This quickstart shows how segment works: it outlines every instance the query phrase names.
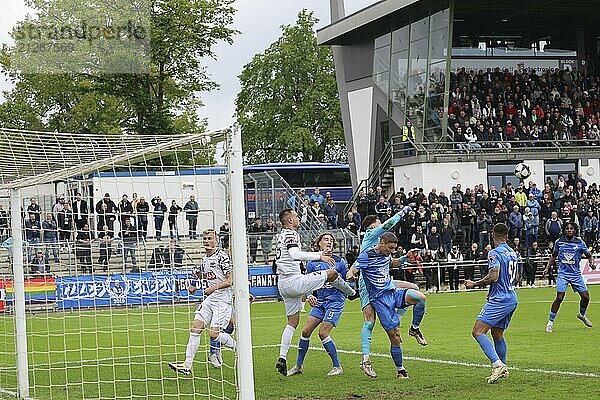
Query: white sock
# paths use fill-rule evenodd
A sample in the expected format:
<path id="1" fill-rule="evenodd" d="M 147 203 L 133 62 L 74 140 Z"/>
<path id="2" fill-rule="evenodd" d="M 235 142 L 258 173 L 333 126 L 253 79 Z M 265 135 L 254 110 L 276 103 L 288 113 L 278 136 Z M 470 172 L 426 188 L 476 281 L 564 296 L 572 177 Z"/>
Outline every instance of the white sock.
<path id="1" fill-rule="evenodd" d="M 196 353 L 197 353 L 200 341 L 200 334 L 191 332 L 190 335 L 185 354 L 186 355 L 185 362 L 184 362 L 187 367 L 191 367 Z"/>
<path id="2" fill-rule="evenodd" d="M 368 354 L 363 354 L 363 362 L 371 361 L 370 360 L 370 355 Z"/>
<path id="3" fill-rule="evenodd" d="M 215 340 L 221 344 L 230 348 L 235 348 L 236 344 L 236 342 L 230 334 L 221 331 Z"/>
<path id="4" fill-rule="evenodd" d="M 338 275 L 336 279 L 335 280 L 331 282 L 332 286 L 349 296 L 354 295 L 355 293 L 354 289 L 348 285 L 348 283 L 343 280 L 341 276 Z"/>
<path id="5" fill-rule="evenodd" d="M 304 310 L 305 308 L 305 302 L 300 303 L 302 304 L 302 305 L 301 309 Z"/>
<path id="6" fill-rule="evenodd" d="M 492 364 L 492 368 L 493 367 L 495 368 L 500 367 L 504 365 L 502 361 L 500 360 L 498 360 Z"/>
<path id="7" fill-rule="evenodd" d="M 283 331 L 281 340 L 280 353 L 280 358 L 286 359 L 287 353 L 291 344 L 295 330 L 295 328 L 289 325 L 286 325 L 285 329 Z"/>

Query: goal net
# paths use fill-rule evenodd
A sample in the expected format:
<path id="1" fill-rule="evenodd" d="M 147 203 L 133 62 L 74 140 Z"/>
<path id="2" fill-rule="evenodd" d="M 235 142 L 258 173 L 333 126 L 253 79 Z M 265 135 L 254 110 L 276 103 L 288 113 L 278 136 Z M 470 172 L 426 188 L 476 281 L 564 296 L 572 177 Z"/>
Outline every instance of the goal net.
<path id="1" fill-rule="evenodd" d="M 0 178 L 0 396 L 41 399 L 254 399 L 250 335 L 248 285 L 240 134 L 237 128 L 202 134 L 178 135 L 99 135 L 34 132 L 0 129 L 0 152 L 3 158 Z M 190 359 L 189 338 L 192 321 L 207 285 L 201 266 L 205 251 L 202 235 L 214 230 L 217 246 L 229 255 L 233 272 L 234 315 L 223 328 L 230 332 L 237 348 L 232 349 L 210 340 L 208 331 L 202 332 L 188 376 L 169 367 L 169 363 L 181 363 Z"/>

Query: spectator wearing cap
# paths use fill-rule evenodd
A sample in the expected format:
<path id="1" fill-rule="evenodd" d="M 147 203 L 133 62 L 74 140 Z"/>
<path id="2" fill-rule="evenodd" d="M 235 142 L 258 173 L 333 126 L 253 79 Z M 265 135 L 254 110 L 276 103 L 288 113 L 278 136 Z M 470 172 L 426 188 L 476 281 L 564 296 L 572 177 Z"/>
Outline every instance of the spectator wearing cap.
<path id="1" fill-rule="evenodd" d="M 313 192 L 309 198 L 310 203 L 318 202 L 320 207 L 322 207 L 324 204 L 325 199 L 323 195 L 320 194 L 320 190 L 318 187 L 314 189 Z"/>
<path id="2" fill-rule="evenodd" d="M 287 206 L 293 210 L 297 212 L 299 207 L 303 202 L 304 198 L 308 199 L 308 197 L 305 193 L 305 190 L 306 189 L 302 188 L 298 190 L 297 194 L 290 197 L 287 202 Z"/>

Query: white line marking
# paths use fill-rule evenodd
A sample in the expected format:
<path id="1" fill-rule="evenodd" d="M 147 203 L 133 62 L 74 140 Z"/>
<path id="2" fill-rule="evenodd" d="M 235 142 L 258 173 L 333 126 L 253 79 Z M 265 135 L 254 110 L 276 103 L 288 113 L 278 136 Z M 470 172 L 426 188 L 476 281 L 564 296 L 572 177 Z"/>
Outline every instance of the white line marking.
<path id="1" fill-rule="evenodd" d="M 511 370 L 527 372 L 535 372 L 547 374 L 567 375 L 574 376 L 597 378 L 600 378 L 600 375 L 594 373 L 588 372 L 565 371 L 549 370 L 534 368 L 523 368 L 514 366 L 510 366 L 509 369 Z M 491 365 L 484 364 L 461 362 L 457 361 L 433 359 L 420 357 L 412 357 L 403 357 L 404 359 L 423 362 L 471 367 L 484 368 L 489 369 Z M 362 355 L 360 351 L 355 351 L 338 349 L 337 351 L 343 354 Z M 263 345 L 253 346 L 253 348 L 277 348 L 281 345 Z M 391 354 L 376 353 L 372 353 L 369 355 L 380 357 L 391 358 Z M 309 347 L 310 350 L 325 351 L 325 349 L 318 347 Z"/>

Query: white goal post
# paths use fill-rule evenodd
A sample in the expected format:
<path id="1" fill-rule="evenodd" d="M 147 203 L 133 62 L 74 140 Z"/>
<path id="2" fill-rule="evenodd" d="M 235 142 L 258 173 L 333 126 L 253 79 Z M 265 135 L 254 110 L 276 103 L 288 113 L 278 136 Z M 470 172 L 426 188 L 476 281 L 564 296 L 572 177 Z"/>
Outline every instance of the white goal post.
<path id="1" fill-rule="evenodd" d="M 167 135 L 107 135 L 36 132 L 0 128 L 0 152 L 4 159 L 0 175 L 0 211 L 7 211 L 9 226 L 5 233 L 0 229 L 1 242 L 9 243 L 0 250 L 0 336 L 4 341 L 0 354 L 7 362 L 0 366 L 0 393 L 25 399 L 130 398 L 185 398 L 254 400 L 254 386 L 242 159 L 241 130 L 236 127 L 206 133 Z M 215 367 L 205 358 L 215 350 L 205 331 L 196 357 L 191 378 L 178 375 L 167 367 L 167 362 L 182 358 L 194 311 L 201 299 L 188 289 L 190 284 L 202 289 L 205 282 L 195 279 L 204 252 L 201 237 L 205 229 L 214 230 L 219 243 L 231 257 L 235 318 L 229 322 L 235 327 L 235 352 L 223 352 L 221 366 Z M 122 198 L 115 210 L 107 213 L 108 195 Z M 148 211 L 139 205 L 147 203 L 144 197 L 152 198 Z M 87 202 L 86 213 L 80 209 L 82 196 Z M 230 231 L 222 231 L 224 220 L 229 220 Z M 225 165 L 214 162 L 219 157 L 224 157 Z M 133 233 L 134 240 L 129 242 L 128 229 Z M 188 207 L 196 197 L 196 208 Z"/>

